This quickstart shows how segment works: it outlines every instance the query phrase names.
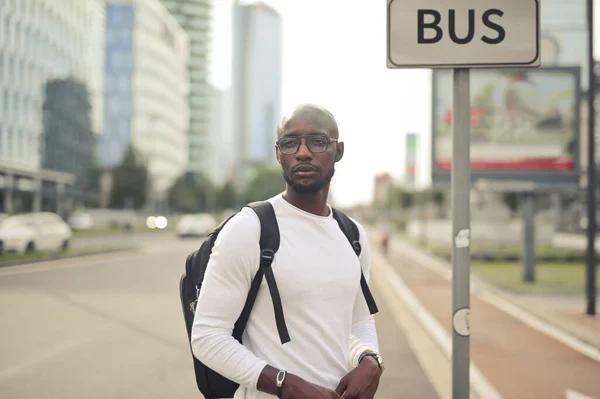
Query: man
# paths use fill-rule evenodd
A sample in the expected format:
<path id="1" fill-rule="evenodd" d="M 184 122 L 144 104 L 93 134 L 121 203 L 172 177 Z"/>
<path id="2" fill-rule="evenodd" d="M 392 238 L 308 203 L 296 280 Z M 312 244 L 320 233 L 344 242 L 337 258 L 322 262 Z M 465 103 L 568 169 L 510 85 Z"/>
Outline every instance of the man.
<path id="1" fill-rule="evenodd" d="M 382 220 L 380 225 L 381 237 L 380 235 L 381 243 L 381 247 L 383 252 L 387 257 L 389 250 L 389 242 L 391 234 L 391 228 L 390 223 L 386 220 Z"/>
<path id="2" fill-rule="evenodd" d="M 269 200 L 274 208 L 280 232 L 280 245 L 272 266 L 280 295 L 291 341 L 284 344 L 280 341 L 268 288 L 263 281 L 244 333 L 242 345 L 232 337 L 231 333 L 243 307 L 259 262 L 260 222 L 255 212 L 245 208 L 228 222 L 217 237 L 204 279 L 196 310 L 191 339 L 194 355 L 210 368 L 240 385 L 235 395 L 236 399 L 267 399 L 277 395 L 278 379 L 280 383 L 279 395 L 285 399 L 331 399 L 340 398 L 373 399 L 383 368 L 379 354 L 376 329 L 360 287 L 360 266 L 367 280 L 370 266 L 368 244 L 364 229 L 358 224 L 363 251 L 358 259 L 334 218 L 327 200 L 335 163 L 341 160 L 344 152 L 344 144 L 338 141 L 338 128 L 335 119 L 326 109 L 313 105 L 301 105 L 278 125 L 276 148 L 277 157 L 287 186 L 285 192 Z"/>

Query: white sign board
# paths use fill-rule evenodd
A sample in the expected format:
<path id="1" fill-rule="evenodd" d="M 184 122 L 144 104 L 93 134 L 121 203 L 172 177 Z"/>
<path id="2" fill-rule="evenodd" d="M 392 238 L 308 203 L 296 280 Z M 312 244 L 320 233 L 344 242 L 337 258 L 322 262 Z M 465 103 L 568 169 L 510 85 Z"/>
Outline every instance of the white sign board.
<path id="1" fill-rule="evenodd" d="M 388 0 L 387 17 L 387 68 L 469 68 L 492 67 L 538 67 L 540 63 L 540 9 L 539 0 Z"/>

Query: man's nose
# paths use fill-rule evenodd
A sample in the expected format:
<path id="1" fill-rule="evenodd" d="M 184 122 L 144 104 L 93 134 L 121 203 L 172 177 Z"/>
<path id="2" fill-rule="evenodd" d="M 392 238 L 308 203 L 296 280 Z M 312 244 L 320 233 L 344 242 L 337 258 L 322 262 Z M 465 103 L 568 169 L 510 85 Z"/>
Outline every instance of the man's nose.
<path id="1" fill-rule="evenodd" d="M 296 155 L 296 159 L 301 160 L 312 159 L 312 152 L 309 150 L 305 140 L 301 140 L 300 146 Z"/>

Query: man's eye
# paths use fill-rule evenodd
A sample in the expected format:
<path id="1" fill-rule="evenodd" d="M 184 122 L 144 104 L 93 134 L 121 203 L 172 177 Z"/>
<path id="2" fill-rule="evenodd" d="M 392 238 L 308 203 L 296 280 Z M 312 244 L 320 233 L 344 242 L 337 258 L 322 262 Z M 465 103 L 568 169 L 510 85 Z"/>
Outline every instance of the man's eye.
<path id="1" fill-rule="evenodd" d="M 313 142 L 313 144 L 321 146 L 327 144 L 327 139 L 323 138 L 316 138 L 312 140 Z"/>
<path id="2" fill-rule="evenodd" d="M 288 139 L 290 140 L 282 140 L 280 143 L 281 146 L 285 148 L 292 148 L 296 146 L 297 144 L 297 140 L 293 139 Z"/>

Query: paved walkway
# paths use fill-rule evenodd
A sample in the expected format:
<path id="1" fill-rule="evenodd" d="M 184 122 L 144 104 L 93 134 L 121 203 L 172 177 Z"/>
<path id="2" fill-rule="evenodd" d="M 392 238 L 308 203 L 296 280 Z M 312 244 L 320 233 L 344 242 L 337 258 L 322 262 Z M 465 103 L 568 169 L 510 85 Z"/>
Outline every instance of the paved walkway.
<path id="1" fill-rule="evenodd" d="M 377 295 L 377 304 L 380 312 L 375 316 L 381 352 L 386 366 L 386 370 L 382 377 L 376 399 L 437 399 L 438 397 L 433 387 L 421 367 L 408 343 L 405 332 L 398 326 L 392 313 L 395 304 L 388 303 L 389 298 L 382 295 Z"/>
<path id="2" fill-rule="evenodd" d="M 541 398 L 545 399 L 566 398 L 566 391 L 575 391 L 594 398 L 600 398 L 600 362 L 529 326 L 519 319 L 484 300 L 482 294 L 471 294 L 471 360 L 479 370 L 503 398 Z M 389 260 L 404 282 L 436 320 L 443 325 L 447 332 L 451 334 L 451 283 L 443 275 L 424 265 L 424 258 L 416 255 L 407 244 L 394 239 Z"/>

